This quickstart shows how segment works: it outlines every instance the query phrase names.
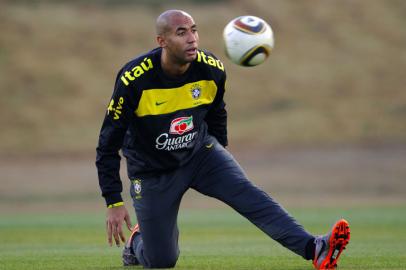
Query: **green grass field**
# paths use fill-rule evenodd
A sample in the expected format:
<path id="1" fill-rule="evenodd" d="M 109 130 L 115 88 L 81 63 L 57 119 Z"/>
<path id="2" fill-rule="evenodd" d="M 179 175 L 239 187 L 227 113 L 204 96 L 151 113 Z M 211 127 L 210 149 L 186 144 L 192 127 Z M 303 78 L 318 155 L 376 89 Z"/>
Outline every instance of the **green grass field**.
<path id="1" fill-rule="evenodd" d="M 104 214 L 40 214 L 14 215 L 1 215 L 0 222 L 0 269 L 122 269 L 120 258 L 121 249 L 107 246 L 104 233 Z M 182 210 L 179 217 L 181 254 L 176 269 L 312 269 L 312 265 L 278 245 L 240 216 L 229 209 L 200 210 Z M 400 207 L 368 208 L 356 208 L 340 210 L 327 208 L 315 209 L 294 209 L 290 212 L 312 233 L 324 233 L 337 218 L 343 216 L 350 220 L 352 232 L 351 242 L 340 262 L 340 269 L 405 269 L 406 261 L 405 245 L 406 241 L 406 206 Z"/>

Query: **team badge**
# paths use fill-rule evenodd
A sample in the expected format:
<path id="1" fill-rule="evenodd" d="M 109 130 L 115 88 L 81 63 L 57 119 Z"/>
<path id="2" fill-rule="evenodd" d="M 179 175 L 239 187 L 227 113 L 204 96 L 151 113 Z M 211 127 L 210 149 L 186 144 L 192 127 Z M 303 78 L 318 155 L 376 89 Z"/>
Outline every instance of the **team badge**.
<path id="1" fill-rule="evenodd" d="M 141 194 L 142 188 L 141 183 L 141 179 L 136 179 L 134 180 L 133 181 L 133 186 L 135 194 L 135 199 L 140 199 L 142 198 Z"/>
<path id="2" fill-rule="evenodd" d="M 201 95 L 201 88 L 199 84 L 194 84 L 192 87 L 191 92 L 193 100 L 194 99 L 199 99 Z"/>

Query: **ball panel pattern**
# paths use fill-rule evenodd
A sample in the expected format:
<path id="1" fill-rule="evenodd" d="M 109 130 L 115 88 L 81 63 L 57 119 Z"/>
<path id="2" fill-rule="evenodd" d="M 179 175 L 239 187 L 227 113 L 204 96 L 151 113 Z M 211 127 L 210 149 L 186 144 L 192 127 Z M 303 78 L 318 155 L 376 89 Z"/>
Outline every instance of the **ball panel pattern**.
<path id="1" fill-rule="evenodd" d="M 263 54 L 263 61 L 269 56 L 271 49 L 270 47 L 262 45 L 259 45 L 254 47 L 243 55 L 240 61 L 240 64 L 243 66 L 254 66 L 258 64 L 251 61 L 260 54 Z"/>
<path id="2" fill-rule="evenodd" d="M 265 24 L 261 21 L 255 19 L 251 17 L 243 16 L 238 18 L 234 21 L 234 28 L 245 33 L 254 35 L 263 33 L 266 29 Z"/>

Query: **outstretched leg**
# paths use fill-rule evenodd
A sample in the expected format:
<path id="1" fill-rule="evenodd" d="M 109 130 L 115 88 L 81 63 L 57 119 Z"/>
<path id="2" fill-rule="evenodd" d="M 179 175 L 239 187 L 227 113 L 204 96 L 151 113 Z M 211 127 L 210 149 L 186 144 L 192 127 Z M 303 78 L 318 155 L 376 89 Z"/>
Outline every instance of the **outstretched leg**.
<path id="1" fill-rule="evenodd" d="M 205 149 L 206 153 L 198 170 L 194 181 L 191 187 L 204 194 L 218 199 L 229 205 L 272 238 L 284 246 L 307 259 L 310 259 L 308 253 L 306 257 L 306 247 L 308 243 L 313 241 L 314 236 L 305 231 L 303 227 L 294 220 L 280 204 L 273 200 L 270 196 L 250 182 L 241 168 L 231 155 L 220 144 L 216 143 L 212 148 Z"/>

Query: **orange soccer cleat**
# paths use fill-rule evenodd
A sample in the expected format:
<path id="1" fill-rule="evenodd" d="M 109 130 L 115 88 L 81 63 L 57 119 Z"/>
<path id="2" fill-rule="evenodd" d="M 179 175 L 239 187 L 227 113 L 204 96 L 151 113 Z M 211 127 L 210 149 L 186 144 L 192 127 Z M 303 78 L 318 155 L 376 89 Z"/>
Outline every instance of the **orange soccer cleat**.
<path id="1" fill-rule="evenodd" d="M 336 222 L 332 228 L 331 232 L 323 236 L 316 237 L 315 242 L 316 247 L 315 250 L 315 257 L 313 261 L 314 267 L 318 270 L 329 270 L 336 269 L 339 257 L 346 246 L 349 242 L 350 238 L 350 232 L 349 223 L 345 219 L 341 219 Z"/>

